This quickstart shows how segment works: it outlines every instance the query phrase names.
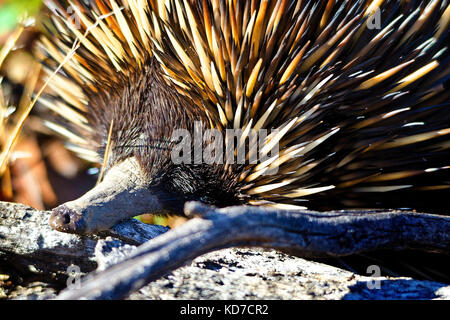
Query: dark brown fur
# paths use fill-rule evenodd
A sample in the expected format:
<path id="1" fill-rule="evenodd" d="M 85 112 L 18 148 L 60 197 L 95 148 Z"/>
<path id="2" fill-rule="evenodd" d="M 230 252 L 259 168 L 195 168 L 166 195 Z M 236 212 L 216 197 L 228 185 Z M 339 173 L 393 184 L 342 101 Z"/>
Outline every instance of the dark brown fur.
<path id="1" fill-rule="evenodd" d="M 88 94 L 89 100 L 94 107 L 89 115 L 89 121 L 96 130 L 89 140 L 95 143 L 99 154 L 104 155 L 109 138 L 112 143 L 106 169 L 129 157 L 135 156 L 147 177 L 149 185 L 158 187 L 165 194 L 171 194 L 170 198 L 161 200 L 167 201 L 167 206 L 173 207 L 171 211 L 182 211 L 183 203 L 189 200 L 198 200 L 220 206 L 239 203 L 239 190 L 236 186 L 235 181 L 240 172 L 237 168 L 233 170 L 225 170 L 223 165 L 189 164 L 174 164 L 171 159 L 171 152 L 176 142 L 171 140 L 172 132 L 177 129 L 186 129 L 194 136 L 194 121 L 201 121 L 206 131 L 208 121 L 206 115 L 202 110 L 193 106 L 193 102 L 187 97 L 181 95 L 164 81 L 159 66 L 153 59 L 149 58 L 148 64 L 129 78 L 120 79 L 114 90 L 99 88 L 99 92 L 92 92 Z M 111 138 L 108 137 L 112 122 Z"/>

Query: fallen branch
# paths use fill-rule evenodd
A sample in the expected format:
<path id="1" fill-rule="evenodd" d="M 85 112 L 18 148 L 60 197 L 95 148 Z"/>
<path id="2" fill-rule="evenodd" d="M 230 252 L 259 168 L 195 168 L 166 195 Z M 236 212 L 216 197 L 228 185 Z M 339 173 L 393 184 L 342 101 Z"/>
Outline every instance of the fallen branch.
<path id="1" fill-rule="evenodd" d="M 450 217 L 399 211 L 345 211 L 320 213 L 311 211 L 295 212 L 256 207 L 232 207 L 218 209 L 198 203 L 187 203 L 185 207 L 186 214 L 195 218 L 178 228 L 170 231 L 142 245 L 125 260 L 85 280 L 80 289 L 64 290 L 57 299 L 118 299 L 126 297 L 146 284 L 183 265 L 198 256 L 211 251 L 234 246 L 246 246 L 271 247 L 303 257 L 319 257 L 342 256 L 381 249 L 412 249 L 450 254 Z"/>

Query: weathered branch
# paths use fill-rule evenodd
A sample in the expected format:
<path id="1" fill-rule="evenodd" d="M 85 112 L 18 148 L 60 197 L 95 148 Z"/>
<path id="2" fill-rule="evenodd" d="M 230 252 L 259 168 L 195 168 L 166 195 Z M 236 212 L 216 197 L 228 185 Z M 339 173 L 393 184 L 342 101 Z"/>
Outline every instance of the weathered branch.
<path id="1" fill-rule="evenodd" d="M 376 211 L 364 211 L 352 212 L 346 211 L 321 213 L 308 211 L 294 212 L 254 207 L 232 207 L 221 209 L 212 208 L 199 203 L 188 203 L 185 208 L 186 214 L 197 217 L 178 228 L 170 231 L 142 245 L 124 261 L 111 267 L 85 282 L 80 289 L 62 292 L 58 299 L 114 299 L 123 298 L 146 284 L 183 265 L 197 256 L 217 249 L 235 246 L 248 246 L 271 247 L 306 257 L 342 256 L 379 249 L 413 249 L 438 252 L 450 255 L 450 217 L 399 211 L 384 212 Z"/>

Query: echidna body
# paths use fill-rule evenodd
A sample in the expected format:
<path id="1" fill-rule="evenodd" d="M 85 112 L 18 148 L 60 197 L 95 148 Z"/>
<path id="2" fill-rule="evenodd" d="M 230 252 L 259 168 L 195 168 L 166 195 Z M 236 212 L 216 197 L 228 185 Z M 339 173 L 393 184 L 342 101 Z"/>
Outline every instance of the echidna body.
<path id="1" fill-rule="evenodd" d="M 419 198 L 430 205 L 422 196 L 427 192 L 449 192 L 450 107 L 448 86 L 450 62 L 448 53 L 450 6 L 447 0 L 419 1 L 339 0 L 317 1 L 169 0 L 96 0 L 79 2 L 46 1 L 52 11 L 47 27 L 51 36 L 42 39 L 41 46 L 50 79 L 47 94 L 40 101 L 59 115 L 49 126 L 67 138 L 71 148 L 87 159 L 104 164 L 105 180 L 81 198 L 54 209 L 51 223 L 56 229 L 69 232 L 89 232 L 109 227 L 124 217 L 151 212 L 182 213 L 184 201 L 197 200 L 221 206 L 237 204 L 266 205 L 285 208 L 398 207 L 411 206 Z M 184 129 L 193 135 L 196 120 L 202 124 L 202 130 L 217 129 L 225 134 L 226 129 L 242 129 L 243 139 L 252 130 L 269 129 L 262 153 L 267 156 L 271 146 L 278 145 L 279 153 L 262 162 L 241 164 L 225 163 L 174 164 L 170 155 L 178 143 L 172 139 L 173 130 Z M 372 21 L 377 13 L 380 25 L 374 28 Z M 247 141 L 247 161 L 253 148 Z M 265 174 L 275 168 L 276 174 Z"/>

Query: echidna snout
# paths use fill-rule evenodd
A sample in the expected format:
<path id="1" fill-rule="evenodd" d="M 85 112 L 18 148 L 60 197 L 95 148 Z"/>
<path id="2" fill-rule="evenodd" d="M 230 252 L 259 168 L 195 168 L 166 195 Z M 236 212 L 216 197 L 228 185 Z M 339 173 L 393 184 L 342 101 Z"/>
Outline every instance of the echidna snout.
<path id="1" fill-rule="evenodd" d="M 61 205 L 54 209 L 52 211 L 51 215 L 49 219 L 49 223 L 51 227 L 58 231 L 70 233 L 80 233 L 85 230 L 86 230 L 86 226 L 84 222 L 83 216 L 77 212 L 69 208 L 65 205 Z"/>
<path id="2" fill-rule="evenodd" d="M 80 198 L 66 203 L 52 210 L 52 212 L 49 222 L 51 227 L 59 231 L 70 233 L 83 234 L 95 232 L 108 229 L 120 221 L 144 213 L 169 213 L 169 207 L 164 205 L 164 193 L 148 186 L 137 168 L 136 158 L 129 158 L 115 166 L 106 174 L 103 181 Z"/>

